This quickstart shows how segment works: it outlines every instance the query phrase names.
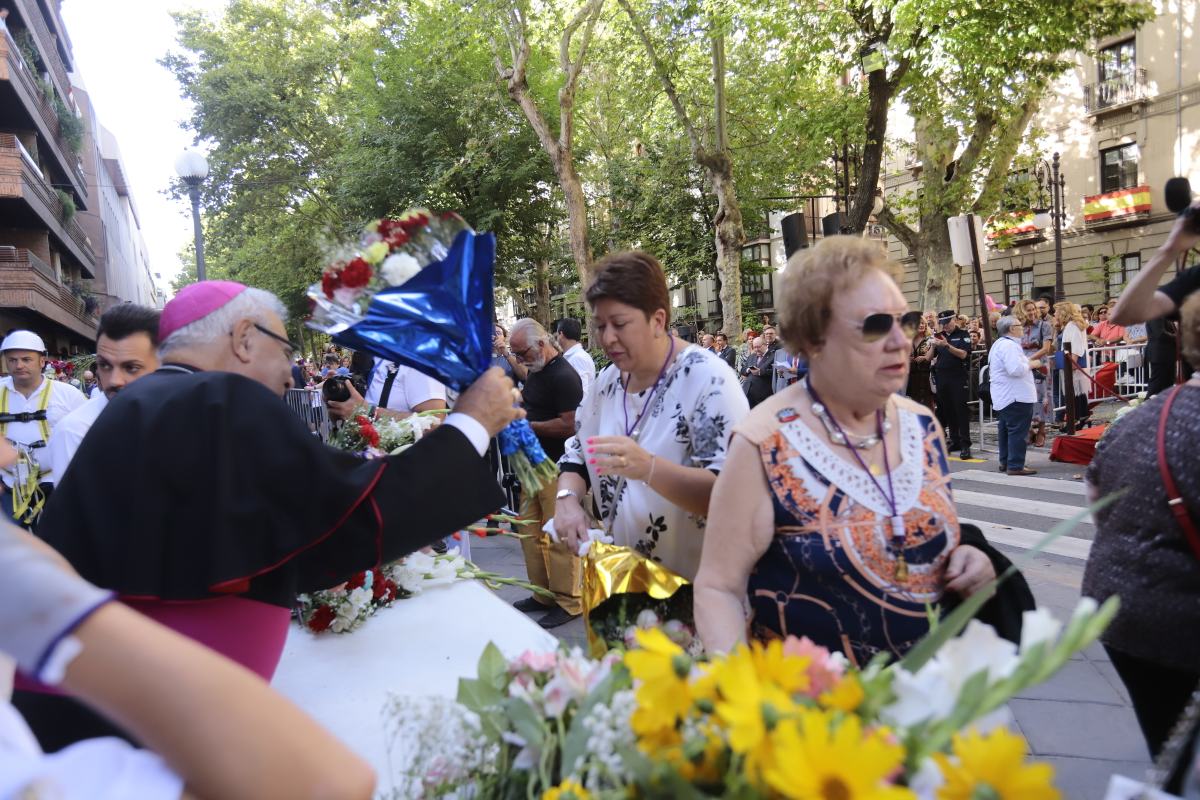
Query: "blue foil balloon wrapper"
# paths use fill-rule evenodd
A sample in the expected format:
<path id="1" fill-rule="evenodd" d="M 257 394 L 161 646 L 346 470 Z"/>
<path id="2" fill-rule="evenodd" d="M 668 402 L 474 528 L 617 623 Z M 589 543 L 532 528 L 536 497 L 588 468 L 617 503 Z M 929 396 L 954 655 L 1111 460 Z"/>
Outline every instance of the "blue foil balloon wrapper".
<path id="1" fill-rule="evenodd" d="M 493 288 L 495 237 L 466 230 L 458 233 L 446 257 L 427 265 L 401 286 L 384 289 L 374 295 L 367 307 L 365 318 L 332 336 L 334 343 L 356 350 L 365 351 L 391 362 L 408 366 L 441 382 L 455 391 L 463 391 L 489 367 L 492 352 L 494 303 Z"/>

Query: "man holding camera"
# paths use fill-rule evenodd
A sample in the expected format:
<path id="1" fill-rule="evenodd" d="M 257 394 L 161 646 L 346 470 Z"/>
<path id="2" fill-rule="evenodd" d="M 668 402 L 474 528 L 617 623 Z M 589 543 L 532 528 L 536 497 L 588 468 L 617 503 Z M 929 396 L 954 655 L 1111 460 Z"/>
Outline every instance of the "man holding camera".
<path id="1" fill-rule="evenodd" d="M 1200 201 L 1192 203 L 1181 211 L 1165 242 L 1126 287 L 1111 310 L 1108 319 L 1115 324 L 1126 326 L 1146 321 L 1149 340 L 1146 349 L 1146 359 L 1150 366 L 1150 378 L 1146 394 L 1152 396 L 1175 384 L 1178 379 L 1186 380 L 1192 373 L 1191 365 L 1179 358 L 1176 337 L 1177 323 L 1173 320 L 1186 297 L 1200 289 L 1200 264 L 1184 270 L 1164 286 L 1158 286 L 1168 266 L 1200 243 Z"/>
<path id="2" fill-rule="evenodd" d="M 366 405 L 404 416 L 428 410 L 440 410 L 448 408 L 445 385 L 411 368 L 377 358 L 367 381 L 365 395 L 360 393 L 351 380 L 344 378 L 344 387 L 331 387 L 325 396 L 330 415 L 333 419 L 348 419 L 356 409 Z"/>
<path id="3" fill-rule="evenodd" d="M 969 358 L 972 347 L 969 335 L 957 327 L 957 316 L 954 310 L 943 310 L 937 317 L 942 330 L 935 334 L 932 343 L 935 350 L 934 370 L 937 390 L 937 407 L 942 422 L 949 430 L 949 451 L 961 450 L 960 457 L 963 461 L 971 459 L 968 401 L 969 397 Z"/>

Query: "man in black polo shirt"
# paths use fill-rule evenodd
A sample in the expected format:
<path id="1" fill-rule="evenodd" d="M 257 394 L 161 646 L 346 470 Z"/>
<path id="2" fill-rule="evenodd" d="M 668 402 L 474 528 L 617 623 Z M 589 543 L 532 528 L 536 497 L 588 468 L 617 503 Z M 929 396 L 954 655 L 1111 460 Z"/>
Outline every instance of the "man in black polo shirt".
<path id="1" fill-rule="evenodd" d="M 509 337 L 510 350 L 529 371 L 523 390 L 523 403 L 531 426 L 549 457 L 557 461 L 564 453 L 565 441 L 575 433 L 575 412 L 583 397 L 580 375 L 563 356 L 553 339 L 536 320 L 525 318 L 515 322 Z M 542 526 L 554 516 L 557 485 L 552 481 L 539 492 L 528 492 L 523 487 L 520 517 L 535 521 L 521 527 L 527 538 L 521 540 L 529 582 L 555 592 L 557 604 L 543 601 L 539 595 L 516 602 L 516 608 L 526 612 L 550 610 L 538 623 L 545 628 L 552 628 L 572 620 L 582 612 L 580 559 L 565 543 L 552 541 L 542 530 Z"/>
<path id="2" fill-rule="evenodd" d="M 937 406 L 942 423 L 949 429 L 949 451 L 961 450 L 960 459 L 971 460 L 968 400 L 969 396 L 969 361 L 971 342 L 968 333 L 957 328 L 957 316 L 954 310 L 946 310 L 939 313 L 938 319 L 941 329 L 932 341 L 935 351 L 934 371 L 937 389 Z"/>

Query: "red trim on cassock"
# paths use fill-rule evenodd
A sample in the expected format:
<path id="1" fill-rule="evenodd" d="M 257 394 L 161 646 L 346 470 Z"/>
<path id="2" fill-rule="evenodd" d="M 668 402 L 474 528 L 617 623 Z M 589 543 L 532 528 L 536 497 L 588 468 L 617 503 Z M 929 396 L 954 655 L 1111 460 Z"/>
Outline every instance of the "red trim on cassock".
<path id="1" fill-rule="evenodd" d="M 274 571 L 301 553 L 320 544 L 337 531 L 363 502 L 370 497 L 387 466 L 387 461 L 381 459 L 382 463 L 380 468 L 364 490 L 330 529 L 315 539 L 291 552 L 275 563 L 246 576 L 231 579 L 209 586 L 210 591 L 224 593 L 241 593 L 248 590 L 250 581 L 257 577 Z M 376 504 L 376 515 L 380 522 L 380 529 L 377 535 L 381 547 L 382 529 L 382 521 Z"/>

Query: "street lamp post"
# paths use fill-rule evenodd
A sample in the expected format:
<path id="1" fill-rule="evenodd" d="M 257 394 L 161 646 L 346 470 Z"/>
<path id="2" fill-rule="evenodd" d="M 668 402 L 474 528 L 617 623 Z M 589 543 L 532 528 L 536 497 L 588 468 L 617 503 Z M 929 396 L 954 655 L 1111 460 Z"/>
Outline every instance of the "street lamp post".
<path id="1" fill-rule="evenodd" d="M 196 150 L 189 149 L 180 154 L 175 161 L 175 167 L 178 174 L 188 187 L 192 208 L 198 282 L 206 280 L 206 270 L 204 254 L 203 235 L 200 218 L 200 200 L 199 187 L 208 174 L 208 162 L 204 155 Z"/>
<path id="2" fill-rule="evenodd" d="M 1060 172 L 1060 154 L 1055 152 L 1049 165 L 1044 159 L 1040 159 L 1035 166 L 1035 177 L 1038 185 L 1039 199 L 1039 208 L 1034 211 L 1041 218 L 1046 214 L 1046 188 L 1050 190 L 1050 213 L 1053 230 L 1055 250 L 1055 302 L 1065 301 L 1062 249 L 1062 228 L 1064 213 L 1064 193 L 1065 181 Z"/>

